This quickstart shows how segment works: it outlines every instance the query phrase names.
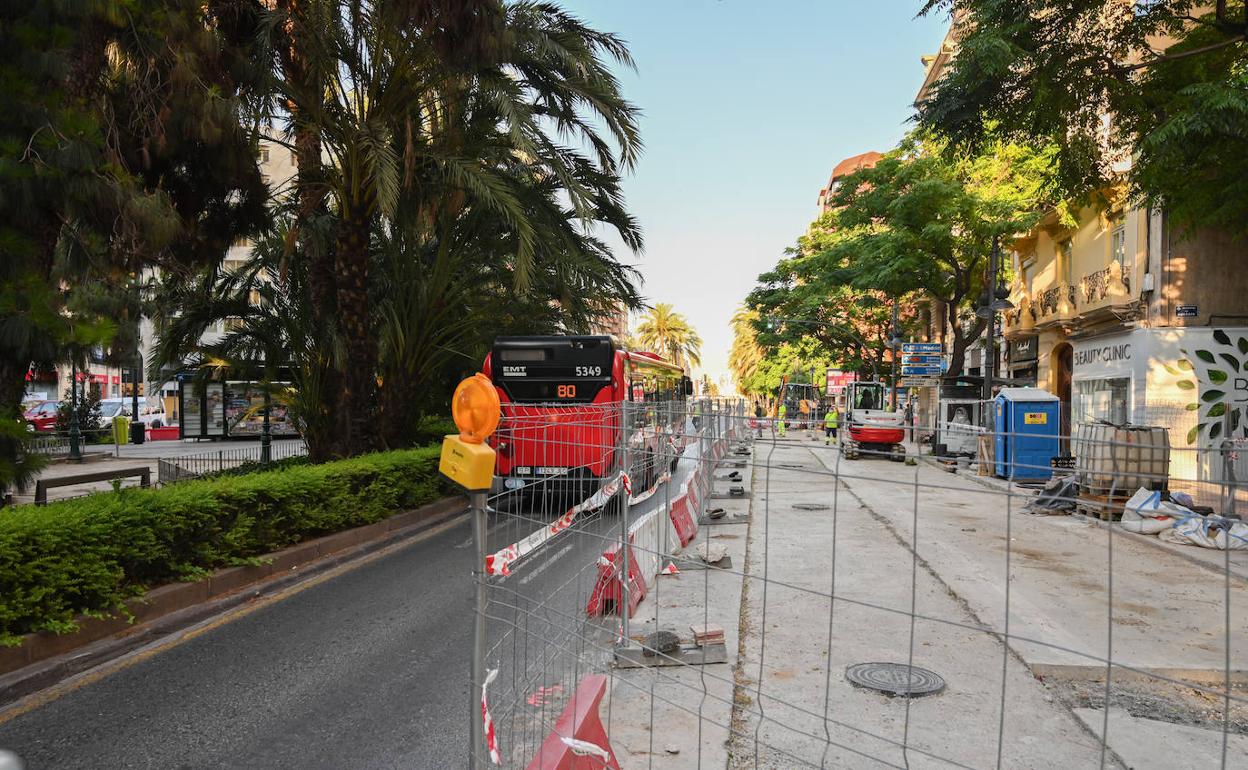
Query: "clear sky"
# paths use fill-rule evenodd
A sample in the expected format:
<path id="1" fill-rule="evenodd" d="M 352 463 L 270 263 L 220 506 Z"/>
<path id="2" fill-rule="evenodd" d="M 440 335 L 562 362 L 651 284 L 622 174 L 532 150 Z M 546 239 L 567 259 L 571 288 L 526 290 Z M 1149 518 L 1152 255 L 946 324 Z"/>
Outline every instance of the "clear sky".
<path id="1" fill-rule="evenodd" d="M 761 272 L 771 267 L 814 218 L 818 193 L 838 160 L 869 150 L 886 151 L 902 137 L 923 72 L 919 56 L 937 51 L 948 23 L 943 15 L 915 19 L 920 0 L 561 0 L 561 5 L 596 28 L 617 33 L 628 42 L 639 71 L 621 73 L 626 96 L 641 108 L 644 154 L 634 174 L 624 182 L 629 204 L 645 231 L 646 249 L 636 263 L 645 279 L 643 292 L 649 303 L 670 302 L 688 317 L 704 339 L 703 364 L 713 379 L 725 373 L 731 334 L 728 321 Z"/>

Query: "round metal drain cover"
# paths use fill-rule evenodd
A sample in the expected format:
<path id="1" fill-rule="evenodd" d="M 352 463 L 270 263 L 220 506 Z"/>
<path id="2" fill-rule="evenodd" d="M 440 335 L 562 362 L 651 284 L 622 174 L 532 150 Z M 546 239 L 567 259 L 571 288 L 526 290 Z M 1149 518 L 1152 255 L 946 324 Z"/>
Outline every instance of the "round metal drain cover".
<path id="1" fill-rule="evenodd" d="M 853 664 L 846 669 L 846 677 L 853 685 L 883 692 L 888 695 L 906 697 L 919 697 L 941 692 L 945 686 L 945 681 L 937 674 L 928 670 L 899 663 L 879 662 Z"/>
<path id="2" fill-rule="evenodd" d="M 795 509 L 810 511 L 818 511 L 829 510 L 830 506 L 826 504 L 814 503 L 797 503 L 792 506 Z"/>

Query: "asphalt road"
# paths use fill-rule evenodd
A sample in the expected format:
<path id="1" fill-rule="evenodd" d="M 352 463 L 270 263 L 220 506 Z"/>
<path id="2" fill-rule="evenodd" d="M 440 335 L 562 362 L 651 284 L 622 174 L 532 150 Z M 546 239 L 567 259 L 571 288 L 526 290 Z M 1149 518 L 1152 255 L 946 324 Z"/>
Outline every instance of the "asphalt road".
<path id="1" fill-rule="evenodd" d="M 464 766 L 467 727 L 470 638 L 472 625 L 471 534 L 466 516 L 442 532 L 417 540 L 338 575 L 211 628 L 0 724 L 0 748 L 14 750 L 27 761 L 27 770 L 123 768 L 333 768 L 447 768 Z M 557 619 L 581 615 L 604 542 L 619 530 L 618 516 L 586 514 L 572 531 L 528 558 L 494 595 L 511 598 L 495 611 L 506 618 L 506 605 L 540 604 Z M 491 642 L 497 655 L 516 655 L 518 645 L 530 644 L 497 692 L 519 708 L 533 665 L 553 668 L 553 656 L 542 656 L 532 642 L 542 630 L 522 619 L 523 630 L 506 637 L 507 624 L 491 623 Z M 531 524 L 497 517 L 491 522 L 491 547 Z M 660 501 L 658 496 L 631 509 L 630 519 L 642 515 Z M 526 744 L 541 737 L 526 734 Z"/>
<path id="2" fill-rule="evenodd" d="M 461 766 L 464 749 L 468 659 L 465 651 L 471 628 L 471 581 L 466 577 L 470 548 L 460 546 L 470 534 L 466 519 L 449 529 L 230 622 L 0 725 L 0 745 L 24 757 L 28 770 L 88 768 L 441 768 Z"/>

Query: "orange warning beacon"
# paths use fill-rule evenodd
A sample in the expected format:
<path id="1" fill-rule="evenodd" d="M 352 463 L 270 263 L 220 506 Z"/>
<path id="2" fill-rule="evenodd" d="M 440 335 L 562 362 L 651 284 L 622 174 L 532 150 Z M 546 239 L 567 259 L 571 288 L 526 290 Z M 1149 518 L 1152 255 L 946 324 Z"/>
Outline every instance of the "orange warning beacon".
<path id="1" fill-rule="evenodd" d="M 488 490 L 491 485 L 495 464 L 495 452 L 484 442 L 498 426 L 501 408 L 498 394 L 492 382 L 483 374 L 479 373 L 462 381 L 457 387 L 452 398 L 452 415 L 460 435 L 449 435 L 444 438 L 439 468 L 441 473 L 470 491 Z"/>

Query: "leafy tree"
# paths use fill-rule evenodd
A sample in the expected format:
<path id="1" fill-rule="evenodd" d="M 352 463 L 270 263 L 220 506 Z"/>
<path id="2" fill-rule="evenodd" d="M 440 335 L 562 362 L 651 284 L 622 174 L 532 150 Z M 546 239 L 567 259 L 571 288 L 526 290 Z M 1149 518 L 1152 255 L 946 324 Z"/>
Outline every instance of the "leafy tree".
<path id="1" fill-rule="evenodd" d="M 1181 224 L 1221 226 L 1240 233 L 1248 232 L 1248 191 L 1243 184 L 1248 168 L 1248 14 L 1242 1 L 1222 0 L 1212 4 L 1188 0 L 1110 3 L 1098 0 L 956 0 L 959 52 L 929 99 L 919 107 L 922 124 L 949 136 L 956 142 L 982 146 L 1004 139 L 1041 146 L 1052 144 L 1060 148 L 1062 185 L 1068 197 L 1105 188 L 1121 179 L 1121 163 L 1132 153 L 1139 153 L 1124 177 L 1134 194 L 1151 205 L 1164 206 Z M 954 0 L 927 0 L 922 12 L 955 8 Z"/>
<path id="2" fill-rule="evenodd" d="M 57 406 L 56 430 L 59 435 L 68 435 L 73 412 L 77 411 L 77 422 L 85 442 L 103 427 L 101 408 L 101 396 L 95 388 L 79 386 L 77 409 L 73 408 L 70 389 L 64 393 Z"/>
<path id="3" fill-rule="evenodd" d="M 681 366 L 694 367 L 700 365 L 700 357 L 702 340 L 682 313 L 676 312 L 670 303 L 658 303 L 647 311 L 637 326 L 636 335 L 643 345 Z"/>
<path id="4" fill-rule="evenodd" d="M 814 378 L 816 384 L 832 363 L 825 348 L 814 338 L 807 338 L 794 343 L 781 343 L 766 354 L 760 361 L 753 374 L 738 386 L 744 393 L 775 399 L 783 382 L 808 383 Z"/>
<path id="5" fill-rule="evenodd" d="M 854 336 L 859 338 L 861 356 L 873 345 L 863 345 L 862 327 L 882 338 L 883 315 L 893 298 L 923 297 L 941 308 L 950 325 L 950 375 L 961 374 L 967 348 L 981 335 L 986 323 L 971 312 L 984 286 L 987 259 L 993 240 L 1028 230 L 1038 219 L 1043 203 L 1053 200 L 1054 149 L 1039 151 L 1000 140 L 977 152 L 959 150 L 931 135 L 913 134 L 873 166 L 846 177 L 833 197 L 834 209 L 824 215 L 792 256 L 762 278 L 763 285 L 753 296 L 754 303 L 829 321 L 816 329 L 828 344 L 851 349 Z"/>
<path id="6" fill-rule="evenodd" d="M 256 34 L 256 4 L 241 0 L 138 0 L 123 7 L 107 3 L 61 3 L 35 0 L 24 4 L 8 3 L 0 14 L 0 68 L 6 75 L 0 98 L 0 256 L 0 420 L 15 415 L 30 365 L 46 367 L 67 359 L 69 349 L 113 344 L 117 331 L 133 327 L 138 311 L 132 286 L 150 268 L 173 269 L 217 258 L 234 237 L 262 220 L 264 189 L 255 165 L 249 133 L 239 123 L 239 107 L 256 74 L 247 65 Z M 18 457 L 6 442 L 0 466 Z"/>

